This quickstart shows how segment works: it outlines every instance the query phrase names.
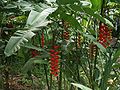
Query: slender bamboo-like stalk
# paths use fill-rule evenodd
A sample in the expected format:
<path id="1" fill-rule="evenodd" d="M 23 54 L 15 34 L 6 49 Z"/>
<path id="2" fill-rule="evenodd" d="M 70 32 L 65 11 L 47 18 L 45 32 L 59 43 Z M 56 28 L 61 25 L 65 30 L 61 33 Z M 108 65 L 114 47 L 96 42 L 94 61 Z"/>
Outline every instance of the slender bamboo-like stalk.
<path id="1" fill-rule="evenodd" d="M 79 67 L 79 61 L 78 57 L 76 57 L 77 63 L 76 62 L 77 66 L 76 64 L 77 68 L 77 73 L 78 81 L 80 84 L 80 80 Z M 78 44 L 77 40 L 78 41 L 77 37 L 78 37 L 77 31 L 76 33 L 76 38 L 75 36 L 76 40 L 76 54 L 77 56 L 78 47 L 77 42 Z"/>
<path id="2" fill-rule="evenodd" d="M 77 61 L 76 60 L 77 64 L 76 62 L 77 66 L 76 64 L 77 70 L 77 75 L 78 81 L 80 84 L 80 79 L 79 66 L 79 60 L 77 56 L 76 59 Z M 77 37 L 78 37 L 78 33 L 76 32 L 76 38 L 75 36 L 76 40 L 76 56 L 77 54 L 78 48 L 78 44 L 77 46 L 78 43 L 77 40 L 78 42 L 78 38 Z M 78 90 L 80 90 L 79 88 Z"/>
<path id="3" fill-rule="evenodd" d="M 52 90 L 52 74 L 50 74 L 50 85 L 49 90 Z"/>
<path id="4" fill-rule="evenodd" d="M 44 63 L 44 68 L 46 79 L 48 90 L 50 90 L 48 77 L 47 74 L 47 68 L 45 64 Z"/>
<path id="5" fill-rule="evenodd" d="M 93 78 L 93 68 L 92 61 L 88 60 L 89 67 L 90 79 L 90 83 L 92 90 L 94 90 L 94 84 L 93 81 L 94 83 Z"/>
<path id="6" fill-rule="evenodd" d="M 62 66 L 63 66 L 61 61 L 60 60 L 60 70 L 59 81 L 58 86 L 58 90 L 61 90 L 62 88 Z M 61 59 L 62 61 L 63 60 L 63 56 L 62 51 L 60 55 L 61 55 Z M 62 41 L 63 39 L 63 29 L 62 31 Z"/>
<path id="7" fill-rule="evenodd" d="M 59 84 L 58 88 L 60 89 L 57 90 L 61 90 L 62 86 L 62 70 L 61 72 L 62 67 L 62 63 L 60 61 L 60 71 L 59 80 Z"/>

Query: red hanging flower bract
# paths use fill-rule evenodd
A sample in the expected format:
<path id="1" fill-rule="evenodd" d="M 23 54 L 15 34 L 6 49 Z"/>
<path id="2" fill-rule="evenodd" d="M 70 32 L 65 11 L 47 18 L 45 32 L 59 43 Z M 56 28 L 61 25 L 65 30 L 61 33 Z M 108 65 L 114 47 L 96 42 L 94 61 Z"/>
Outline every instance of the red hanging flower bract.
<path id="1" fill-rule="evenodd" d="M 59 50 L 58 52 L 59 46 L 53 46 L 53 49 L 50 50 L 50 58 L 51 56 L 50 61 L 50 73 L 55 76 L 58 76 L 59 68 L 59 52 L 60 54 Z"/>
<path id="2" fill-rule="evenodd" d="M 109 46 L 112 40 L 112 33 L 111 29 L 107 28 L 109 27 L 103 23 L 101 23 L 99 30 L 99 43 L 105 47 L 106 48 Z"/>
<path id="3" fill-rule="evenodd" d="M 42 33 L 41 38 L 41 45 L 43 49 L 44 47 L 44 42 L 45 44 L 44 37 L 44 33 Z"/>
<path id="4" fill-rule="evenodd" d="M 59 48 L 60 46 L 55 45 L 54 44 L 53 49 L 55 49 L 55 50 Z"/>

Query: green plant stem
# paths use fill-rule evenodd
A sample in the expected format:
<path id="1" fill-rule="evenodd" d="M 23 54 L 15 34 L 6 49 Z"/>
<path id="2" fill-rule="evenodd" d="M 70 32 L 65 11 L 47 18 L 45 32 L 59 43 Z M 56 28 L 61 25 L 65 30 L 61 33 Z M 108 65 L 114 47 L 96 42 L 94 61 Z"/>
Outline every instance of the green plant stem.
<path id="1" fill-rule="evenodd" d="M 50 90 L 48 78 L 47 73 L 47 68 L 45 64 L 44 63 L 44 68 L 46 79 L 48 90 Z"/>
<path id="2" fill-rule="evenodd" d="M 92 90 L 94 90 L 93 79 L 93 70 L 92 61 L 91 63 L 90 58 L 88 61 L 89 67 L 90 79 L 90 83 Z"/>
<path id="3" fill-rule="evenodd" d="M 60 71 L 59 80 L 59 84 L 58 88 L 60 89 L 57 90 L 61 90 L 62 88 L 62 63 L 60 61 Z"/>
<path id="4" fill-rule="evenodd" d="M 109 59 L 106 63 L 104 69 L 105 69 L 103 73 L 103 78 L 101 80 L 101 85 L 100 86 L 101 90 L 106 90 L 107 86 L 107 82 L 110 72 L 112 68 L 113 60 L 111 58 L 112 54 L 111 53 Z"/>
<path id="5" fill-rule="evenodd" d="M 50 85 L 49 90 L 52 90 L 52 74 L 50 74 Z"/>
<path id="6" fill-rule="evenodd" d="M 91 82 L 89 75 L 81 61 L 80 59 L 79 62 L 79 63 L 85 74 L 89 82 L 90 84 Z M 80 56 L 76 56 L 74 57 L 78 57 Z M 75 76 L 74 73 L 73 76 Z M 72 71 L 71 70 L 71 72 L 72 72 Z M 76 80 L 77 80 L 77 79 L 76 78 Z"/>
<path id="7" fill-rule="evenodd" d="M 80 83 L 80 79 L 79 68 L 79 61 L 78 57 L 76 57 L 77 63 L 76 62 L 77 66 L 77 72 L 78 76 L 77 74 L 78 80 L 79 84 Z M 77 54 L 78 47 L 77 45 L 78 41 L 77 43 L 78 38 L 77 40 L 78 35 L 76 31 L 76 56 Z"/>
<path id="8" fill-rule="evenodd" d="M 98 53 L 98 49 L 97 47 L 95 58 L 94 63 L 94 67 L 93 65 L 94 69 L 93 74 L 94 72 L 93 76 L 93 80 L 95 81 L 95 71 L 97 63 L 97 57 Z"/>
<path id="9" fill-rule="evenodd" d="M 101 14 L 103 17 L 104 15 L 104 10 L 105 4 L 105 0 L 102 0 L 101 11 L 100 15 Z"/>
<path id="10" fill-rule="evenodd" d="M 64 89 L 66 90 L 66 82 L 65 77 L 63 78 L 64 82 Z"/>
<path id="11" fill-rule="evenodd" d="M 47 68 L 45 64 L 44 65 L 44 69 L 46 78 L 46 82 L 47 84 L 48 90 L 50 90 L 48 77 L 47 74 Z M 41 36 L 38 32 L 38 37 L 40 45 L 41 47 L 41 43 L 40 40 L 41 42 L 40 36 Z M 43 31 L 42 32 L 43 34 Z"/>
<path id="12" fill-rule="evenodd" d="M 58 86 L 58 90 L 61 90 L 62 88 L 62 70 L 63 64 L 62 66 L 62 61 L 60 61 L 60 70 L 59 81 Z M 62 50 L 60 56 L 61 54 L 61 60 L 63 60 L 63 55 Z M 63 40 L 63 29 L 62 31 L 62 42 Z"/>

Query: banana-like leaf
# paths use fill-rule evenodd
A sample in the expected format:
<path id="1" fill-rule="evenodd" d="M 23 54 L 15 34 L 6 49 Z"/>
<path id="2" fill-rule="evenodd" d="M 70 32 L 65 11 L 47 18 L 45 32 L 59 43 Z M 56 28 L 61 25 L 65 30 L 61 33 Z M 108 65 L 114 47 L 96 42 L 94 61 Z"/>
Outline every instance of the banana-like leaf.
<path id="1" fill-rule="evenodd" d="M 48 2 L 46 3 L 52 3 L 57 1 L 55 0 L 45 0 Z"/>
<path id="2" fill-rule="evenodd" d="M 45 57 L 37 56 L 33 58 L 30 58 L 25 64 L 22 69 L 22 72 L 25 73 L 33 69 L 35 63 L 36 64 L 48 64 L 48 61 L 47 61 L 43 59 L 41 59 Z"/>
<path id="3" fill-rule="evenodd" d="M 81 84 L 74 83 L 70 83 L 73 85 L 81 89 L 82 90 L 93 90 Z"/>
<path id="4" fill-rule="evenodd" d="M 95 11 L 88 7 L 82 7 L 78 5 L 71 5 L 69 6 L 70 8 L 71 9 L 77 12 L 80 11 L 78 12 L 83 12 L 91 16 L 92 16 L 97 19 L 111 27 L 114 28 L 114 25 L 111 23 L 113 22 L 111 22 L 106 18 L 105 18 L 98 14 L 94 12 Z"/>
<path id="5" fill-rule="evenodd" d="M 26 26 L 30 28 L 37 28 L 42 26 L 46 26 L 49 22 L 46 18 L 50 15 L 49 14 L 53 13 L 57 8 L 53 8 L 49 7 L 46 9 L 45 8 L 42 12 L 38 12 L 33 10 L 32 9 L 27 20 Z"/>
<path id="6" fill-rule="evenodd" d="M 95 11 L 99 10 L 100 8 L 101 10 L 102 0 L 90 0 L 92 4 L 92 9 Z"/>
<path id="7" fill-rule="evenodd" d="M 20 45 L 24 45 L 24 43 L 28 42 L 28 40 L 32 38 L 35 34 L 33 32 L 29 31 L 18 31 L 16 32 L 15 32 L 14 36 L 11 37 L 10 40 L 9 40 L 4 52 L 6 56 L 10 56 L 20 49 Z"/>
<path id="8" fill-rule="evenodd" d="M 31 44 L 32 43 L 27 43 L 23 45 L 20 46 L 30 49 L 35 49 L 33 50 L 41 51 L 45 53 L 49 53 L 43 49 L 39 47 L 37 47 Z"/>

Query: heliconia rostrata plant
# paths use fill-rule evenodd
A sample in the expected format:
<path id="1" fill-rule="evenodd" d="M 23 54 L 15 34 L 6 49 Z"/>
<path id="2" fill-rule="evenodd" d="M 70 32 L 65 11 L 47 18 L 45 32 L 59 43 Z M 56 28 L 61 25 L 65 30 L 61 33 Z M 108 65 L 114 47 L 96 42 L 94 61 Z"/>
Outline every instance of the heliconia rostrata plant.
<path id="1" fill-rule="evenodd" d="M 59 45 L 58 47 L 57 45 L 52 47 L 54 48 L 50 50 L 50 73 L 55 76 L 58 76 L 59 68 L 59 61 L 60 55 L 59 57 L 60 51 L 57 49 L 59 49 Z"/>
<path id="2" fill-rule="evenodd" d="M 112 40 L 112 30 L 110 29 L 109 28 L 106 24 L 102 23 L 101 22 L 99 29 L 99 42 L 102 46 L 103 44 L 103 47 L 107 48 L 110 44 Z"/>
<path id="3" fill-rule="evenodd" d="M 120 90 L 120 8 L 120 0 L 0 0 L 0 62 L 0 90 L 36 90 Z"/>

